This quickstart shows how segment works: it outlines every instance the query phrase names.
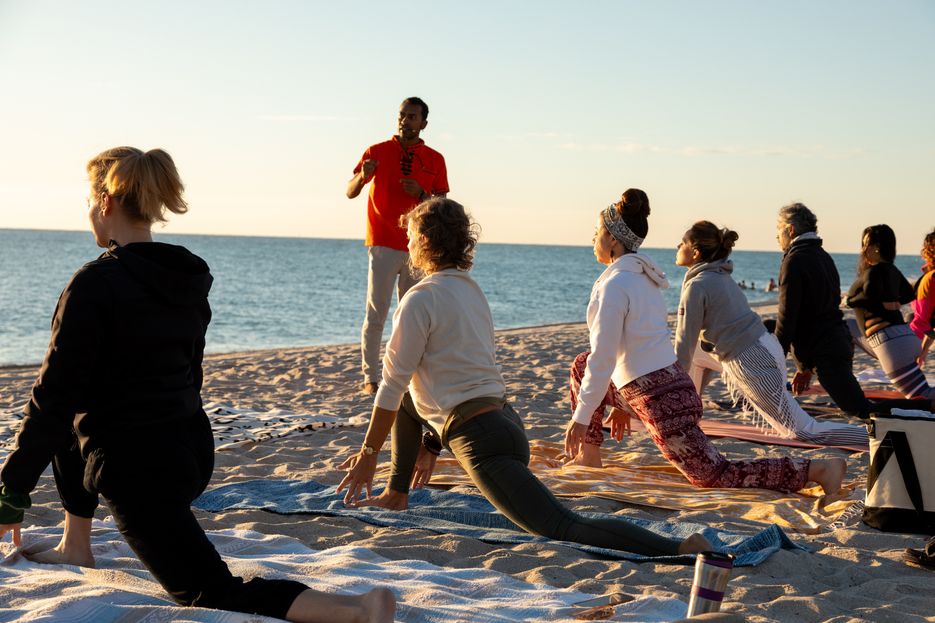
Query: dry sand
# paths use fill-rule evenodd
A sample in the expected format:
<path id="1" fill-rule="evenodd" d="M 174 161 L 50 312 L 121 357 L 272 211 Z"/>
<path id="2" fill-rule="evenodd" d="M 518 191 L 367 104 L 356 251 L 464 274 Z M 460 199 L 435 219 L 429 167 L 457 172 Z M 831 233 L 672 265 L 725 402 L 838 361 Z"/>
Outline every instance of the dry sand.
<path id="1" fill-rule="evenodd" d="M 781 550 L 760 566 L 735 569 L 722 610 L 743 615 L 748 621 L 935 621 L 935 574 L 903 565 L 899 557 L 905 546 L 919 547 L 922 537 L 878 532 L 860 523 L 815 535 L 793 534 L 795 541 L 814 549 L 814 553 Z M 447 567 L 485 567 L 525 580 L 597 594 L 616 592 L 669 596 L 688 601 L 692 572 L 690 567 L 602 560 L 559 545 L 528 544 L 509 546 L 491 545 L 470 538 L 440 535 L 425 531 L 375 527 L 350 518 L 285 516 L 260 511 L 196 512 L 205 529 L 242 528 L 296 537 L 317 550 L 348 543 L 364 546 L 390 559 L 419 559 Z M 371 401 L 359 394 L 359 350 L 354 344 L 213 355 L 206 357 L 203 399 L 261 411 L 278 407 L 300 413 L 323 413 L 345 418 L 370 413 Z M 523 415 L 529 438 L 560 442 L 569 413 L 567 366 L 576 353 L 587 349 L 587 330 L 583 324 L 571 324 L 498 331 L 498 354 L 509 393 L 518 412 Z M 343 475 L 335 468 L 362 444 L 364 427 L 323 430 L 218 453 L 212 486 L 255 478 L 310 479 L 336 485 Z M 748 535 L 763 525 L 711 511 L 662 511 L 596 498 L 565 500 L 575 510 L 614 512 L 646 518 L 697 522 Z M 730 458 L 759 457 L 786 452 L 815 458 L 848 455 L 838 450 L 780 449 L 726 438 L 713 442 Z M 24 404 L 37 371 L 35 367 L 0 368 L 0 408 Z M 27 524 L 56 525 L 63 519 L 50 473 L 42 477 L 27 518 Z M 866 476 L 868 456 L 861 454 L 848 456 L 849 483 L 862 488 Z M 624 440 L 628 450 L 661 459 L 647 434 Z M 724 399 L 724 387 L 717 381 L 706 391 L 706 398 Z M 874 364 L 862 353 L 854 364 L 859 370 Z M 709 410 L 705 417 L 736 417 Z"/>

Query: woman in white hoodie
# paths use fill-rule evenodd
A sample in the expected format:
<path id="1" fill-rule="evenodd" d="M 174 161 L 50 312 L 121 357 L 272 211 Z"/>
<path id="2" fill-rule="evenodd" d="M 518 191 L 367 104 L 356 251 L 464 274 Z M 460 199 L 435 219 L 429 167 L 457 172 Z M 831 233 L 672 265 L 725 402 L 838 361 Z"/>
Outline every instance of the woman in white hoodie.
<path id="1" fill-rule="evenodd" d="M 754 410 L 781 438 L 796 439 L 820 445 L 868 445 L 868 434 L 864 426 L 832 421 L 819 422 L 803 410 L 786 387 L 786 360 L 781 346 L 775 336 L 767 331 L 759 315 L 750 308 L 748 300 L 732 277 L 733 264 L 729 256 L 738 237 L 737 233 L 726 228 L 721 229 L 709 221 L 698 221 L 684 234 L 676 253 L 676 265 L 688 267 L 683 283 L 678 311 L 675 346 L 677 360 L 683 368 L 688 369 L 696 353 L 699 337 L 714 346 L 714 355 L 722 364 L 722 376 L 733 398 Z"/>
<path id="2" fill-rule="evenodd" d="M 588 312 L 591 351 L 587 359 L 572 417 L 566 430 L 566 453 L 574 459 L 585 447 L 588 428 L 600 427 L 608 393 L 616 406 L 609 417 L 612 433 L 619 441 L 628 425 L 629 413 L 636 412 L 665 458 L 678 468 L 692 484 L 701 487 L 752 487 L 786 491 L 802 490 L 808 482 L 818 482 L 827 494 L 839 490 L 846 468 L 843 459 L 816 460 L 787 458 L 729 461 L 722 456 L 697 425 L 703 413 L 701 400 L 688 374 L 677 364 L 671 341 L 661 289 L 669 286 L 664 274 L 650 257 L 637 252 L 648 232 L 649 200 L 641 189 L 628 189 L 619 201 L 601 212 L 594 238 L 594 254 L 599 262 L 608 266 L 593 287 Z"/>

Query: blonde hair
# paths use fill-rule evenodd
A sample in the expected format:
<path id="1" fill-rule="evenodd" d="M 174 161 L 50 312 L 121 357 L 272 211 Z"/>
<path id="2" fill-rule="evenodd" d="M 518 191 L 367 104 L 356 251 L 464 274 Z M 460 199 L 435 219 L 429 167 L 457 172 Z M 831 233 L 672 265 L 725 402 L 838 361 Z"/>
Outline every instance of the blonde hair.
<path id="1" fill-rule="evenodd" d="M 165 210 L 181 215 L 189 210 L 183 196 L 184 188 L 173 160 L 168 153 L 161 149 L 155 149 L 145 152 L 133 147 L 122 146 L 113 148 L 100 153 L 88 162 L 87 171 L 95 193 L 104 192 L 120 201 L 122 207 L 132 219 L 150 223 L 166 221 Z"/>

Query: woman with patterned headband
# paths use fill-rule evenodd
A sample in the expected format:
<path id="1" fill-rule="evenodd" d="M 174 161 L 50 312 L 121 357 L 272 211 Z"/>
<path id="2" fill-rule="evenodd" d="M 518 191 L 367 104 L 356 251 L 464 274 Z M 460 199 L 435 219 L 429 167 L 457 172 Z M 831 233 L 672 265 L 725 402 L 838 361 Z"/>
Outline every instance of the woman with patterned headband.
<path id="1" fill-rule="evenodd" d="M 572 369 L 572 386 L 579 385 L 577 395 L 572 391 L 573 415 L 566 430 L 566 454 L 578 464 L 600 466 L 601 431 L 605 406 L 613 407 L 608 418 L 612 436 L 621 441 L 632 412 L 640 418 L 663 455 L 697 487 L 752 487 L 795 492 L 810 482 L 818 482 L 827 494 L 839 490 L 847 467 L 842 459 L 815 460 L 786 458 L 728 462 L 697 425 L 702 415 L 702 402 L 688 374 L 677 364 L 667 323 L 665 304 L 660 290 L 669 287 L 664 273 L 652 259 L 638 251 L 648 231 L 649 200 L 641 189 L 628 189 L 620 201 L 601 212 L 593 241 L 596 260 L 608 267 L 594 284 L 587 314 L 591 351 L 578 356 Z"/>

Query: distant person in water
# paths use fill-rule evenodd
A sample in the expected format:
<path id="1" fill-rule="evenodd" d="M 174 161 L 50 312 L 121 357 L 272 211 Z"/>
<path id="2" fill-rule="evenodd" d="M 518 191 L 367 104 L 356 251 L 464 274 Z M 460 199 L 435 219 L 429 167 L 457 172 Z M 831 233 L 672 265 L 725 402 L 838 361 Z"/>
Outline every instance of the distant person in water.
<path id="1" fill-rule="evenodd" d="M 426 127 L 429 107 L 421 98 L 411 97 L 403 101 L 399 109 L 397 134 L 389 140 L 368 147 L 355 167 L 353 176 L 347 185 L 346 194 L 349 199 L 356 198 L 367 183 L 371 184 L 367 202 L 367 223 L 365 244 L 368 248 L 368 284 L 365 314 L 361 334 L 363 393 L 371 395 L 376 393 L 380 377 L 380 351 L 385 322 L 391 302 L 395 285 L 398 301 L 417 280 L 409 270 L 406 231 L 398 225 L 400 217 L 421 202 L 433 196 L 444 196 L 449 190 L 445 160 L 442 154 L 428 147 L 419 136 Z"/>
<path id="2" fill-rule="evenodd" d="M 107 251 L 77 271 L 60 296 L 53 319 L 51 341 L 16 438 L 16 446 L 0 470 L 0 537 L 11 530 L 15 544 L 20 545 L 20 528 L 34 488 L 49 463 L 66 513 L 63 538 L 58 546 L 32 556 L 35 561 L 94 567 L 90 538 L 92 518 L 102 496 L 127 544 L 177 604 L 234 611 L 296 621 L 392 622 L 396 603 L 388 589 L 375 589 L 362 596 L 324 594 L 294 581 L 256 578 L 246 581 L 232 574 L 192 514 L 190 502 L 205 490 L 214 466 L 213 434 L 201 400 L 205 334 L 211 315 L 207 297 L 213 279 L 206 263 L 183 247 L 152 241 L 151 227 L 168 213 L 182 214 L 188 211 L 176 166 L 166 151 L 116 147 L 93 157 L 86 166 L 89 177 L 88 216 L 96 244 Z"/>
<path id="3" fill-rule="evenodd" d="M 800 440 L 819 445 L 866 445 L 868 441 L 867 430 L 862 426 L 826 421 L 818 422 L 803 410 L 786 388 L 786 367 L 785 356 L 775 336 L 768 332 L 760 316 L 751 309 L 748 301 L 731 277 L 733 263 L 729 256 L 739 236 L 732 230 L 718 227 L 709 221 L 698 221 L 687 230 L 678 246 L 675 263 L 688 269 L 683 282 L 677 316 L 675 347 L 678 362 L 685 369 L 689 369 L 696 358 L 700 340 L 712 346 L 713 356 L 723 365 L 722 376 L 733 399 L 756 412 L 766 424 L 784 438 Z"/>
<path id="4" fill-rule="evenodd" d="M 777 285 L 774 279 L 770 278 L 768 283 L 764 290 L 767 292 L 772 292 L 776 290 L 777 289 Z"/>
<path id="5" fill-rule="evenodd" d="M 566 429 L 565 452 L 576 464 L 601 467 L 600 449 L 605 407 L 613 407 L 608 419 L 612 435 L 621 440 L 632 412 L 642 421 L 661 453 L 695 486 L 722 488 L 752 487 L 786 491 L 799 491 L 809 482 L 818 482 L 828 494 L 838 491 L 847 468 L 843 459 L 811 460 L 802 457 L 729 462 L 700 430 L 699 422 L 703 414 L 702 403 L 689 376 L 676 361 L 667 324 L 666 307 L 661 291 L 669 286 L 664 274 L 649 256 L 638 252 L 649 230 L 650 201 L 643 190 L 629 188 L 618 201 L 600 213 L 593 241 L 596 260 L 607 267 L 594 285 L 587 313 L 591 351 L 578 355 L 572 366 L 572 417 Z"/>
<path id="6" fill-rule="evenodd" d="M 858 275 L 848 291 L 846 304 L 855 310 L 855 319 L 849 322 L 853 337 L 863 349 L 878 360 L 884 372 L 900 393 L 909 398 L 923 398 L 935 402 L 935 388 L 929 385 L 919 365 L 922 342 L 905 321 L 900 308 L 916 299 L 913 288 L 893 262 L 896 256 L 896 235 L 887 224 L 868 226 L 863 232 Z"/>
<path id="7" fill-rule="evenodd" d="M 923 260 L 922 275 L 914 286 L 915 298 L 912 302 L 913 316 L 910 324 L 910 328 L 922 342 L 920 355 L 917 361 L 920 368 L 924 370 L 927 355 L 935 340 L 935 230 L 926 235 L 920 254 Z"/>
<path id="8" fill-rule="evenodd" d="M 347 505 L 371 505 L 397 510 L 407 509 L 410 487 L 427 483 L 435 466 L 435 456 L 443 446 L 449 448 L 479 490 L 504 515 L 526 531 L 551 538 L 654 556 L 698 552 L 712 547 L 699 533 L 682 540 L 667 538 L 635 525 L 622 517 L 586 517 L 568 510 L 528 469 L 530 451 L 521 420 L 504 397 L 506 389 L 497 364 L 493 323 L 486 297 L 469 273 L 477 240 L 476 226 L 461 205 L 449 199 L 436 198 L 423 203 L 403 217 L 408 231 L 412 267 L 426 275 L 403 298 L 394 315 L 394 329 L 384 357 L 383 376 L 362 448 L 340 466 L 348 472 L 336 490 L 347 490 L 344 500 Z M 381 495 L 370 496 L 380 451 L 392 429 L 391 475 Z"/>

